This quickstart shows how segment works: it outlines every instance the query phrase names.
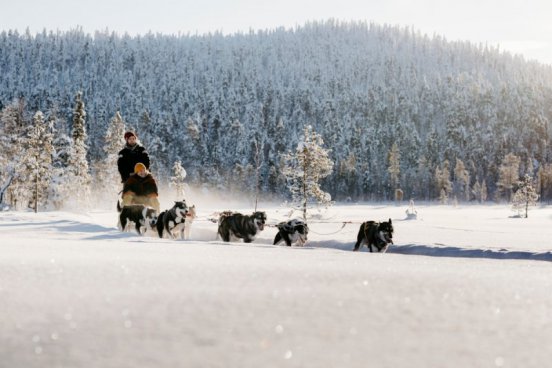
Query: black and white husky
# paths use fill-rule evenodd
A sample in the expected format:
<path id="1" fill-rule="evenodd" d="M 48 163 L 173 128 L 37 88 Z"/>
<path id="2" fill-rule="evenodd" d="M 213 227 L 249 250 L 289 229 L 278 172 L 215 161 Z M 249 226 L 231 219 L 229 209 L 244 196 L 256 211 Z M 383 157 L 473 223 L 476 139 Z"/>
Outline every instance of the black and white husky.
<path id="1" fill-rule="evenodd" d="M 159 237 L 163 238 L 165 235 L 172 239 L 178 239 L 176 238 L 184 239 L 184 235 L 186 224 L 186 217 L 188 213 L 188 207 L 185 201 L 175 201 L 175 203 L 171 209 L 162 212 L 159 216 L 157 223 L 157 229 Z"/>
<path id="2" fill-rule="evenodd" d="M 128 205 L 121 207 L 120 202 L 117 203 L 117 208 L 119 215 L 118 227 L 120 231 L 130 231 L 132 222 L 133 223 L 138 234 L 143 235 L 149 229 L 155 230 L 158 218 L 156 210 L 152 208 L 139 204 L 132 205 Z"/>
<path id="3" fill-rule="evenodd" d="M 221 215 L 219 219 L 218 234 L 224 242 L 235 241 L 242 239 L 245 243 L 249 243 L 253 241 L 259 232 L 263 230 L 267 218 L 265 212 L 256 211 L 251 215 L 243 215 L 240 213 L 229 213 Z"/>
<path id="4" fill-rule="evenodd" d="M 362 245 L 366 244 L 370 252 L 373 252 L 373 246 L 377 252 L 385 253 L 388 248 L 389 244 L 393 244 L 393 228 L 391 218 L 386 222 L 382 222 L 368 221 L 363 223 L 360 227 L 357 237 L 357 241 L 354 247 L 354 251 L 358 251 Z"/>
<path id="5" fill-rule="evenodd" d="M 299 219 L 294 219 L 286 222 L 282 222 L 277 225 L 278 231 L 275 237 L 273 244 L 275 245 L 284 241 L 287 246 L 289 246 L 296 243 L 297 245 L 302 246 L 306 243 L 307 239 L 308 232 L 308 228 L 307 224 L 303 221 Z"/>

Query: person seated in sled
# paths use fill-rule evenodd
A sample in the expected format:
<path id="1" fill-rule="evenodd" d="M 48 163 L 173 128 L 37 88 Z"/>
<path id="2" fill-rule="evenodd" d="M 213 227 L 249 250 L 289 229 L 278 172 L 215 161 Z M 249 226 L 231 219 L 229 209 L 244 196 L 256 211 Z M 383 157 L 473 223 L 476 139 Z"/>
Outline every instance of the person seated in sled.
<path id="1" fill-rule="evenodd" d="M 136 134 L 134 132 L 128 131 L 123 135 L 126 143 L 123 149 L 118 154 L 118 160 L 117 162 L 118 170 L 121 176 L 121 183 L 125 183 L 134 172 L 135 165 L 138 163 L 144 164 L 147 170 L 149 170 L 150 164 L 150 158 L 145 148 L 138 143 Z"/>
<path id="2" fill-rule="evenodd" d="M 122 195 L 123 205 L 140 204 L 154 208 L 159 215 L 160 211 L 160 204 L 158 198 L 158 190 L 156 181 L 143 163 L 137 163 L 134 168 L 134 173 L 125 181 Z"/>

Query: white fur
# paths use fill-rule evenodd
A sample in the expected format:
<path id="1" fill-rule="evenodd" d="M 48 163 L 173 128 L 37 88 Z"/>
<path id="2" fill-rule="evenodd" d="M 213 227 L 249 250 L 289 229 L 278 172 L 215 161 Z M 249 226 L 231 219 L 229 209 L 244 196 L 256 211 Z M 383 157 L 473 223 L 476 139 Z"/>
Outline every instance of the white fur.
<path id="1" fill-rule="evenodd" d="M 186 219 L 186 223 L 185 230 L 184 239 L 188 240 L 192 239 L 190 238 L 191 232 L 191 228 L 194 220 L 197 216 L 196 215 L 195 205 L 192 205 L 192 206 L 188 208 L 188 213 Z"/>
<path id="2" fill-rule="evenodd" d="M 146 207 L 145 206 L 142 212 L 142 219 L 146 219 L 147 212 L 148 208 Z M 141 223 L 143 225 L 145 225 L 142 220 Z"/>
<path id="3" fill-rule="evenodd" d="M 175 211 L 176 217 L 174 222 L 171 221 L 171 232 L 173 235 L 173 239 L 180 239 L 184 240 L 185 220 L 185 218 L 187 211 L 179 208 L 178 207 Z"/>
<path id="4" fill-rule="evenodd" d="M 178 223 L 182 222 L 186 215 L 187 212 L 188 211 L 183 209 L 177 208 L 175 211 L 177 223 Z"/>
<path id="5" fill-rule="evenodd" d="M 123 230 L 121 223 L 120 218 L 118 221 L 118 229 L 122 232 L 131 232 L 134 227 L 135 227 L 135 223 L 133 221 L 129 220 L 127 220 L 126 226 Z"/>
<path id="6" fill-rule="evenodd" d="M 169 226 L 171 230 L 172 238 L 173 239 L 180 239 L 184 240 L 184 233 L 186 226 L 186 224 L 185 217 L 183 217 L 181 211 L 175 211 L 177 212 L 177 216 L 175 220 L 176 221 L 169 221 Z"/>
<path id="7" fill-rule="evenodd" d="M 172 234 L 173 232 L 174 239 L 179 239 L 184 240 L 184 230 L 185 232 L 186 223 L 184 222 L 179 222 L 181 223 L 177 223 L 171 230 Z"/>
<path id="8" fill-rule="evenodd" d="M 231 231 L 230 230 L 229 239 L 230 237 L 230 242 L 238 242 L 242 239 L 240 238 L 235 236 L 233 232 Z"/>
<path id="9" fill-rule="evenodd" d="M 294 233 L 290 235 L 290 240 L 292 244 L 295 243 L 300 246 L 305 246 L 303 245 L 307 242 L 305 234 L 302 234 L 296 231 L 294 231 Z M 290 224 L 293 228 L 298 225 L 302 224 L 305 225 L 303 221 L 297 219 L 293 219 Z"/>
<path id="10" fill-rule="evenodd" d="M 262 224 L 261 220 L 257 219 L 256 218 L 254 222 L 257 232 L 262 231 L 261 229 L 260 224 Z"/>
<path id="11" fill-rule="evenodd" d="M 384 232 L 380 231 L 378 234 L 379 238 L 383 241 L 385 245 L 383 246 L 379 252 L 381 253 L 385 253 L 386 252 L 388 248 L 390 243 L 389 243 L 385 237 L 385 236 Z"/>
<path id="12" fill-rule="evenodd" d="M 387 240 L 386 240 L 384 232 L 380 231 L 378 233 L 378 237 L 385 243 L 387 243 Z"/>
<path id="13" fill-rule="evenodd" d="M 146 217 L 149 207 L 145 207 L 142 211 L 141 215 L 142 219 L 139 220 L 139 224 L 144 228 L 143 233 L 140 233 L 141 236 L 147 232 L 148 228 L 154 230 L 156 229 L 156 222 L 157 218 L 156 213 L 153 218 L 151 217 Z M 118 222 L 117 226 L 120 231 L 125 232 L 131 232 L 136 226 L 135 222 L 127 218 L 126 228 L 125 226 L 124 230 L 122 227 L 120 215 L 118 217 Z"/>
<path id="14" fill-rule="evenodd" d="M 298 243 L 296 244 L 303 247 L 306 242 L 305 235 L 298 232 L 295 232 L 290 238 L 291 241 L 293 245 L 293 243 Z"/>
<path id="15" fill-rule="evenodd" d="M 292 245 L 296 243 L 300 246 L 303 246 L 306 241 L 305 241 L 303 236 L 296 231 L 288 235 Z M 282 238 L 278 243 L 284 242 L 286 241 Z"/>

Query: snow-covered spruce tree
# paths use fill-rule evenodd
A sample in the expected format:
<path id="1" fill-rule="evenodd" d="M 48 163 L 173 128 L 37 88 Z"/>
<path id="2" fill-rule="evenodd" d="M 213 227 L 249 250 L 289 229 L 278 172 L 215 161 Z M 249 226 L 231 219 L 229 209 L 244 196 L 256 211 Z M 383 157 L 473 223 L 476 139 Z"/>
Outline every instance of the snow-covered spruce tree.
<path id="1" fill-rule="evenodd" d="M 520 158 L 512 153 L 508 153 L 504 158 L 499 169 L 499 178 L 497 184 L 496 200 L 500 200 L 501 196 L 506 196 L 508 202 L 511 202 L 513 191 L 514 186 L 519 180 L 519 172 Z"/>
<path id="2" fill-rule="evenodd" d="M 288 153 L 283 155 L 284 165 L 282 172 L 287 179 L 288 187 L 291 193 L 293 203 L 302 211 L 304 220 L 306 220 L 307 214 L 308 203 L 312 200 L 318 204 L 327 205 L 331 205 L 331 196 L 320 188 L 319 180 L 331 174 L 333 167 L 333 162 L 329 157 L 329 150 L 322 148 L 324 143 L 322 137 L 313 130 L 312 126 L 308 125 L 304 130 L 303 140 L 299 142 L 294 153 Z"/>
<path id="3" fill-rule="evenodd" d="M 27 139 L 25 143 L 26 148 L 23 161 L 29 186 L 30 201 L 35 212 L 38 212 L 38 205 L 42 206 L 46 204 L 48 192 L 52 178 L 52 156 L 54 151 L 53 144 L 53 137 L 45 122 L 43 112 L 37 111 L 33 118 L 33 124 L 27 128 Z"/>
<path id="4" fill-rule="evenodd" d="M 447 204 L 452 188 L 452 184 L 450 178 L 450 165 L 448 160 L 445 160 L 442 169 L 436 166 L 435 173 L 435 183 L 437 191 L 439 194 L 439 201 L 443 204 Z"/>
<path id="5" fill-rule="evenodd" d="M 255 175 L 254 174 L 255 182 L 255 205 L 254 210 L 257 211 L 258 201 L 259 197 L 260 175 L 260 171 L 262 163 L 262 158 L 261 154 L 263 146 L 259 144 L 259 139 L 255 139 L 255 140 L 252 144 L 252 148 L 254 157 L 254 161 Z"/>
<path id="6" fill-rule="evenodd" d="M 469 185 L 470 179 L 468 170 L 467 170 L 463 161 L 457 158 L 455 167 L 454 172 L 453 192 L 456 197 L 466 199 L 464 200 L 469 201 L 470 199 Z"/>
<path id="7" fill-rule="evenodd" d="M 63 119 L 59 119 L 56 111 L 51 111 L 48 120 L 48 126 L 54 138 L 53 140 L 52 165 L 52 169 L 51 184 L 49 188 L 48 199 L 48 206 L 57 210 L 61 209 L 66 199 L 70 194 L 70 187 L 67 181 L 68 175 L 69 155 L 72 149 L 72 140 L 69 135 L 66 123 Z"/>
<path id="8" fill-rule="evenodd" d="M 391 188 L 393 192 L 400 188 L 400 154 L 399 149 L 397 143 L 393 143 L 393 144 L 388 154 L 388 161 L 389 165 L 387 170 L 389 174 L 392 188 Z"/>
<path id="9" fill-rule="evenodd" d="M 187 171 L 183 168 L 180 160 L 176 160 L 174 164 L 172 170 L 174 175 L 170 177 L 170 181 L 169 185 L 175 189 L 176 195 L 177 200 L 185 200 L 185 189 L 186 185 L 185 183 L 185 179 L 187 176 Z"/>
<path id="10" fill-rule="evenodd" d="M 103 147 L 104 155 L 105 153 L 104 159 L 97 163 L 95 170 L 95 177 L 98 182 L 98 186 L 101 190 L 101 195 L 108 199 L 116 198 L 117 194 L 121 189 L 120 176 L 117 167 L 118 153 L 125 144 L 124 136 L 125 128 L 125 124 L 119 111 L 117 111 L 114 117 L 110 120 L 108 128 L 104 137 L 105 142 Z M 96 193 L 98 196 L 100 193 Z"/>
<path id="11" fill-rule="evenodd" d="M 24 156 L 20 154 L 25 151 L 24 146 L 26 138 L 25 131 L 26 122 L 23 114 L 24 106 L 22 100 L 17 100 L 5 107 L 0 113 L 0 203 L 5 203 L 12 207 L 16 207 L 18 203 L 19 197 L 23 196 L 26 192 L 26 180 L 23 174 L 24 172 L 22 162 Z M 25 201 L 19 201 L 20 205 Z"/>
<path id="12" fill-rule="evenodd" d="M 473 186 L 472 190 L 472 194 L 479 203 L 484 203 L 487 199 L 487 188 L 485 180 L 482 180 L 481 183 L 477 177 L 476 176 L 476 181 Z"/>
<path id="13" fill-rule="evenodd" d="M 537 174 L 537 191 L 539 194 L 541 202 L 544 201 L 549 201 L 552 197 L 552 164 L 545 164 L 540 166 Z"/>
<path id="14" fill-rule="evenodd" d="M 524 211 L 527 219 L 528 215 L 529 206 L 536 206 L 539 196 L 536 191 L 533 181 L 532 177 L 530 175 L 526 174 L 522 179 L 517 182 L 517 189 L 514 194 L 512 198 L 512 210 L 517 211 L 520 217 Z"/>
<path id="15" fill-rule="evenodd" d="M 91 177 L 89 173 L 89 165 L 87 159 L 87 150 L 86 141 L 87 137 L 85 125 L 85 119 L 86 115 L 84 103 L 82 100 L 82 95 L 79 91 L 76 96 L 75 101 L 75 109 L 73 115 L 73 119 L 72 146 L 68 158 L 67 183 L 70 189 L 71 199 L 77 206 L 83 206 L 88 207 L 90 203 L 90 195 Z"/>

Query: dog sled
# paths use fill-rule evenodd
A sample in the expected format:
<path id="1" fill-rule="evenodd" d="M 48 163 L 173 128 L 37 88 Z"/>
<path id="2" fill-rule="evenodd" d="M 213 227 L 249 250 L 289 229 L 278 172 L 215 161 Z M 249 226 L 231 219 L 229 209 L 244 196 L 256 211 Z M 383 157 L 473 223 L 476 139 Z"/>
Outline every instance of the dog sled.
<path id="1" fill-rule="evenodd" d="M 160 214 L 159 202 L 156 196 L 147 196 L 132 194 L 126 194 L 121 196 L 120 201 L 123 206 L 134 205 L 143 205 L 155 209 Z"/>

